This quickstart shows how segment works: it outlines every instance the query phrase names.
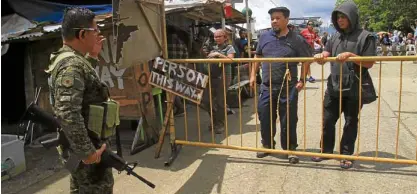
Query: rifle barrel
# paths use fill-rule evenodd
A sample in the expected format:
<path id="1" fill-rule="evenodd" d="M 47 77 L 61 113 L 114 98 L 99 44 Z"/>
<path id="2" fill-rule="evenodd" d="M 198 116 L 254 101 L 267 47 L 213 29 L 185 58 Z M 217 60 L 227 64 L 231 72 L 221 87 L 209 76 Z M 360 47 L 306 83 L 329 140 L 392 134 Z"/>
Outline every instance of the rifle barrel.
<path id="1" fill-rule="evenodd" d="M 155 185 L 149 181 L 137 174 L 129 167 L 125 170 L 129 173 L 127 174 L 130 174 L 137 178 L 152 188 L 155 188 Z"/>

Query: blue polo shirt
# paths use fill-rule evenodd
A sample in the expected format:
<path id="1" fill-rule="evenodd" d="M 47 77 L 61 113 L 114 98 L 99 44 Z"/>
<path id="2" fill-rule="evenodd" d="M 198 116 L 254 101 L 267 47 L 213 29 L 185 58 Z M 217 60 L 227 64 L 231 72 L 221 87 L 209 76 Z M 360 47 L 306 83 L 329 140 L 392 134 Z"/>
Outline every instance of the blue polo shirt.
<path id="1" fill-rule="evenodd" d="M 261 34 L 256 50 L 256 54 L 262 56 L 262 58 L 274 58 L 297 57 L 310 57 L 312 56 L 310 47 L 309 46 L 305 39 L 295 32 L 291 31 L 286 35 L 278 38 L 276 33 L 271 29 Z M 272 83 L 272 89 L 279 89 L 283 81 L 286 69 L 286 62 L 277 62 L 275 63 L 271 63 L 271 73 L 270 70 L 269 63 L 262 63 L 262 81 L 264 86 L 269 86 L 270 80 L 270 76 Z M 288 63 L 289 69 L 292 77 L 291 82 L 296 83 L 298 75 L 297 62 L 291 62 L 293 63 Z"/>

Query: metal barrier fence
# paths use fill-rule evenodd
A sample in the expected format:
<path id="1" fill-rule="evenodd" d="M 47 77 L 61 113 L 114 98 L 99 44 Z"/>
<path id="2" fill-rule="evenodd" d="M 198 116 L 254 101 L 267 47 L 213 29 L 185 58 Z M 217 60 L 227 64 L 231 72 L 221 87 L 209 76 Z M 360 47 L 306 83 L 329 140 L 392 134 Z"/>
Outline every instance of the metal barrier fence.
<path id="1" fill-rule="evenodd" d="M 226 108 L 222 113 L 225 118 L 225 130 L 223 134 L 225 137 L 225 144 L 216 143 L 213 116 L 212 89 L 208 90 L 210 99 L 210 106 L 208 111 L 210 116 L 211 130 L 211 142 L 203 142 L 200 118 L 201 107 L 196 105 L 197 119 L 198 141 L 190 141 L 188 125 L 189 113 L 187 113 L 186 103 L 184 99 L 184 131 L 185 135 L 184 139 L 177 139 L 174 124 L 174 120 L 171 112 L 165 113 L 165 127 L 170 129 L 171 156 L 165 165 L 170 165 L 177 156 L 182 145 L 196 146 L 210 148 L 220 148 L 270 153 L 290 155 L 323 157 L 322 158 L 355 160 L 379 162 L 402 164 L 417 165 L 417 141 L 416 139 L 415 150 L 416 154 L 415 158 L 399 158 L 398 155 L 400 143 L 399 139 L 401 118 L 401 111 L 403 84 L 403 61 L 417 61 L 417 56 L 396 56 L 394 57 L 351 57 L 348 61 L 354 61 L 359 64 L 359 83 L 362 83 L 362 63 L 372 61 L 380 61 L 373 66 L 379 65 L 378 82 L 374 84 L 378 97 L 375 102 L 377 107 L 376 124 L 375 154 L 372 156 L 360 156 L 361 132 L 362 92 L 359 92 L 359 102 L 358 127 L 356 152 L 352 155 L 330 154 L 323 152 L 323 141 L 317 140 L 321 142 L 321 146 L 320 152 L 316 152 L 308 151 L 306 145 L 307 139 L 306 135 L 307 127 L 306 117 L 307 97 L 305 88 L 299 93 L 304 92 L 304 109 L 303 144 L 301 149 L 296 150 L 289 150 L 289 142 L 290 135 L 289 131 L 290 117 L 286 116 L 287 122 L 287 150 L 263 148 L 259 141 L 260 137 L 259 135 L 258 104 L 258 87 L 255 83 L 254 92 L 256 95 L 253 96 L 254 106 L 253 114 L 255 114 L 255 134 L 256 142 L 254 147 L 243 146 L 242 121 L 242 105 L 241 96 L 242 88 L 238 86 L 239 119 L 239 123 L 233 126 L 239 128 L 240 141 L 240 145 L 232 145 L 229 141 L 228 113 Z M 400 67 L 398 105 L 398 114 L 395 138 L 395 157 L 391 158 L 384 157 L 380 157 L 378 153 L 379 149 L 381 97 L 382 79 L 382 61 L 400 61 Z M 179 64 L 188 64 L 196 68 L 200 65 L 218 63 L 223 68 L 222 77 L 224 105 L 227 108 L 227 101 L 225 71 L 225 64 L 237 63 L 237 82 L 241 82 L 241 70 L 239 67 L 246 63 L 252 64 L 261 62 L 269 64 L 269 71 L 273 68 L 271 63 L 278 62 L 284 62 L 288 73 L 290 62 L 313 62 L 313 58 L 259 58 L 255 59 L 241 58 L 235 59 L 167 59 L 170 61 Z M 325 88 L 324 65 L 321 65 L 321 102 L 321 117 L 317 116 L 321 121 L 321 139 L 323 139 L 324 105 Z M 340 144 L 342 129 L 342 84 L 340 84 L 338 138 L 336 142 L 336 149 Z M 286 72 L 281 90 L 286 84 L 286 99 L 289 98 L 289 78 Z M 270 105 L 271 145 L 274 145 L 272 134 L 272 98 L 270 94 Z M 326 62 L 332 62 L 336 61 L 336 57 L 330 57 L 325 59 Z M 160 155 L 161 147 L 158 147 L 155 154 L 156 159 Z M 286 100 L 286 107 L 287 115 L 289 115 L 289 101 Z M 269 85 L 269 91 L 271 91 L 272 83 L 272 76 L 270 76 Z M 169 98 L 168 102 L 168 106 L 172 106 L 173 98 Z M 211 77 L 211 66 L 208 65 L 208 76 Z M 208 88 L 213 88 L 212 81 L 210 77 Z M 165 135 L 165 129 L 161 134 L 162 142 Z M 362 84 L 359 84 L 359 91 L 362 91 Z M 343 74 L 341 67 L 339 75 Z M 342 76 L 340 76 L 340 83 L 342 83 Z M 414 135 L 417 136 L 417 127 Z M 306 82 L 304 79 L 304 87 L 306 87 Z"/>

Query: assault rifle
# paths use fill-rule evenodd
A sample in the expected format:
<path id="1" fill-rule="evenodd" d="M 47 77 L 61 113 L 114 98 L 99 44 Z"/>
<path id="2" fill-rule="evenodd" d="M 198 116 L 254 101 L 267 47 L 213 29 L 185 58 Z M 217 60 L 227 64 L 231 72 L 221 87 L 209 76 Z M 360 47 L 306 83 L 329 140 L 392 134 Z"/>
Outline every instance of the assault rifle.
<path id="1" fill-rule="evenodd" d="M 47 149 L 61 145 L 65 149 L 69 149 L 69 142 L 61 128 L 59 120 L 54 117 L 50 114 L 38 107 L 36 104 L 32 103 L 26 111 L 24 118 L 33 122 L 42 124 L 46 127 L 57 130 L 57 137 L 43 141 L 41 141 L 42 146 Z M 102 167 L 110 167 L 114 168 L 120 172 L 122 171 L 126 171 L 128 175 L 132 175 L 140 180 L 152 188 L 155 188 L 155 185 L 139 175 L 132 170 L 137 166 L 137 162 L 129 163 L 119 156 L 111 151 L 107 149 L 101 154 L 101 160 L 99 164 L 104 166 Z M 66 167 L 68 170 L 72 171 L 76 169 L 81 161 L 82 160 L 78 158 L 72 153 L 67 162 Z M 130 167 L 131 164 L 134 167 Z"/>

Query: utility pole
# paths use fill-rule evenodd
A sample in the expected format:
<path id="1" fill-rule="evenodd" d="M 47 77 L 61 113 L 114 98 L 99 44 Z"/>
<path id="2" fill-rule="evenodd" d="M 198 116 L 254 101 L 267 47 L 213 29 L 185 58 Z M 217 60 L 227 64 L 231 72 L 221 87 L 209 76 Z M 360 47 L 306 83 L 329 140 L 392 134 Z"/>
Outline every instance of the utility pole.
<path id="1" fill-rule="evenodd" d="M 247 31 L 248 37 L 247 36 L 248 40 L 248 45 L 247 50 L 248 48 L 248 55 L 250 59 L 251 57 L 251 42 L 252 36 L 251 31 L 252 33 L 251 28 L 251 26 L 249 14 L 248 1 L 249 0 L 245 0 L 246 14 L 247 29 L 248 33 Z"/>

